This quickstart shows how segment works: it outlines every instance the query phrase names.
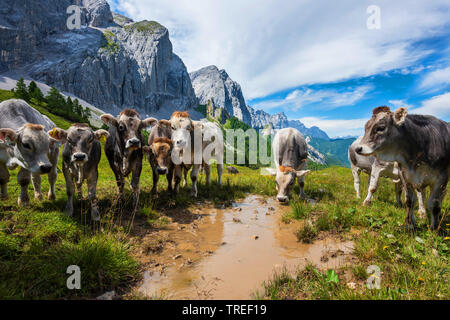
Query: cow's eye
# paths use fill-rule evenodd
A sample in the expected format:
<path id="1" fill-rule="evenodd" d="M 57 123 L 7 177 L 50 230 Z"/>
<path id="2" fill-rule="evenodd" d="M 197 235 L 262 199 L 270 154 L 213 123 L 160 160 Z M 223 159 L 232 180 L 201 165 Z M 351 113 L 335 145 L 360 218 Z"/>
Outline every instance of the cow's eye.
<path id="1" fill-rule="evenodd" d="M 385 126 L 379 126 L 376 130 L 377 132 L 381 132 L 385 130 Z"/>
<path id="2" fill-rule="evenodd" d="M 121 124 L 119 126 L 119 131 L 124 131 L 125 130 L 125 126 Z"/>
<path id="3" fill-rule="evenodd" d="M 23 143 L 23 147 L 26 149 L 31 149 L 31 145 L 28 143 Z"/>

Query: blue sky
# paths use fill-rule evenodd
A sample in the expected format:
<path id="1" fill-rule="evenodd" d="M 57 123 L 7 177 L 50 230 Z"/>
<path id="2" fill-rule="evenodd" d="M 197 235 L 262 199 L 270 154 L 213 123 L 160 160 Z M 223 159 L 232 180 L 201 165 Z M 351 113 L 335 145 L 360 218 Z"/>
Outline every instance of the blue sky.
<path id="1" fill-rule="evenodd" d="M 373 108 L 380 105 L 388 105 L 392 107 L 407 106 L 410 113 L 432 114 L 450 122 L 450 1 L 387 1 L 343 0 L 338 2 L 298 0 L 286 0 L 282 2 L 274 0 L 190 0 L 110 0 L 113 10 L 118 11 L 136 20 L 155 20 L 168 27 L 175 52 L 183 59 L 189 71 L 213 64 L 226 70 L 233 79 L 240 83 L 248 104 L 271 113 L 283 112 L 291 119 L 299 119 L 309 126 L 316 125 L 324 130 L 331 136 L 358 135 L 363 133 L 363 126 L 369 117 Z M 379 9 L 380 29 L 369 29 L 366 24 L 372 13 L 366 11 L 371 4 L 376 4 Z"/>

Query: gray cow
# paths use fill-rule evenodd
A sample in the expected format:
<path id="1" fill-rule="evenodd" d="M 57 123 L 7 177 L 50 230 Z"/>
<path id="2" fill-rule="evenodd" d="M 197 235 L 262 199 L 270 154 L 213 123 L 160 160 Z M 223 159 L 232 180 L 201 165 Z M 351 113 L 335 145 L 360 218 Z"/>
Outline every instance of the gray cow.
<path id="1" fill-rule="evenodd" d="M 365 135 L 356 149 L 357 153 L 366 156 L 374 155 L 381 160 L 390 162 L 395 161 L 399 163 L 405 185 L 407 213 L 405 223 L 408 228 L 414 228 L 415 223 L 413 210 L 415 202 L 414 187 L 422 192 L 428 185 L 432 189 L 428 200 L 427 207 L 431 215 L 431 221 L 430 228 L 433 230 L 438 228 L 440 220 L 441 204 L 446 192 L 446 188 L 450 172 L 450 124 L 429 115 L 407 115 L 407 108 L 400 108 L 393 112 L 386 106 L 374 108 L 372 118 L 365 124 Z"/>
<path id="2" fill-rule="evenodd" d="M 280 202 L 284 202 L 288 201 L 290 193 L 295 185 L 297 179 L 300 189 L 300 195 L 302 199 L 306 198 L 304 191 L 304 178 L 310 171 L 306 170 L 308 153 L 307 152 L 307 145 L 304 137 L 299 131 L 293 128 L 284 128 L 277 132 L 272 143 L 272 150 L 275 160 L 276 170 L 270 172 L 276 177 L 277 199 Z"/>
<path id="3" fill-rule="evenodd" d="M 37 199 L 42 199 L 41 186 L 41 174 L 48 174 L 50 189 L 48 193 L 48 199 L 55 200 L 55 184 L 57 177 L 57 166 L 59 151 L 60 141 L 49 136 L 48 131 L 55 127 L 54 123 L 22 100 L 12 99 L 0 103 L 0 174 L 1 198 L 8 198 L 7 185 L 10 175 L 8 169 L 13 169 L 20 165 L 21 168 L 17 176 L 21 191 L 18 200 L 19 206 L 29 205 L 28 186 L 31 180 L 34 188 L 34 197 Z"/>
<path id="4" fill-rule="evenodd" d="M 360 198 L 360 176 L 361 170 L 369 175 L 369 182 L 368 193 L 363 203 L 365 206 L 370 205 L 373 195 L 377 189 L 380 176 L 391 179 L 395 185 L 396 199 L 397 205 L 401 205 L 402 182 L 400 178 L 398 164 L 394 162 L 386 162 L 378 159 L 374 156 L 364 156 L 360 155 L 355 152 L 356 147 L 360 144 L 362 137 L 357 138 L 348 149 L 348 157 L 351 164 L 351 167 L 354 180 L 354 187 L 358 198 Z M 426 211 L 424 207 L 422 193 L 417 191 L 419 206 L 419 216 L 423 218 L 425 217 Z"/>
<path id="5" fill-rule="evenodd" d="M 109 126 L 109 136 L 106 141 L 105 146 L 105 153 L 108 159 L 110 165 L 115 175 L 120 197 L 123 198 L 124 180 L 130 173 L 132 174 L 131 183 L 131 187 L 133 194 L 133 211 L 136 211 L 139 201 L 139 193 L 140 195 L 139 183 L 142 167 L 143 152 L 142 148 L 144 144 L 144 139 L 141 131 L 158 121 L 154 118 L 149 118 L 141 120 L 139 114 L 134 109 L 126 109 L 121 112 L 117 118 L 109 114 L 102 114 L 101 119 L 105 124 Z"/>
<path id="6" fill-rule="evenodd" d="M 82 199 L 82 185 L 84 180 L 87 180 L 88 192 L 88 198 L 91 203 L 91 215 L 92 219 L 98 221 L 100 217 L 98 210 L 96 194 L 96 189 L 98 177 L 98 164 L 101 158 L 101 145 L 99 141 L 103 136 L 108 137 L 109 135 L 107 131 L 101 129 L 94 132 L 87 123 L 75 123 L 67 131 L 61 129 L 53 130 L 52 136 L 65 141 L 62 154 L 63 160 L 63 171 L 66 183 L 66 190 L 68 198 L 66 206 L 66 213 L 71 217 L 73 213 L 73 195 L 75 191 L 75 185 L 77 190 L 78 199 Z"/>

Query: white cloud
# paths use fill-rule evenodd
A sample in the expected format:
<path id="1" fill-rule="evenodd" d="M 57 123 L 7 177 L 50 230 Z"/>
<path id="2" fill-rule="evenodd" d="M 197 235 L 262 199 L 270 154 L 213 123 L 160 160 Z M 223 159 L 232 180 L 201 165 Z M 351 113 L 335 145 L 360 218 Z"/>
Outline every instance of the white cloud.
<path id="1" fill-rule="evenodd" d="M 402 100 L 398 99 L 400 100 L 389 100 L 389 104 L 396 108 L 404 107 L 407 108 L 411 108 L 412 106 L 408 104 L 406 104 L 408 103 L 404 101 L 406 100 Z"/>
<path id="2" fill-rule="evenodd" d="M 403 69 L 415 65 L 418 59 L 429 53 L 418 46 L 411 46 L 415 41 L 440 34 L 449 20 L 450 1 L 446 0 L 426 1 L 401 1 L 381 0 L 376 2 L 381 9 L 381 30 L 368 30 L 366 26 L 368 2 L 362 1 L 264 0 L 169 0 L 116 0 L 118 8 L 135 20 L 157 20 L 169 29 L 175 52 L 180 55 L 190 71 L 212 64 L 227 70 L 231 77 L 240 83 L 247 99 L 265 96 L 278 91 L 310 84 L 333 82 L 356 77 L 373 75 L 395 69 Z"/>
<path id="3" fill-rule="evenodd" d="M 309 88 L 303 89 L 297 89 L 292 91 L 283 99 L 279 99 L 267 100 L 257 104 L 256 107 L 261 109 L 268 110 L 279 107 L 286 109 L 284 110 L 296 111 L 305 105 L 316 103 L 320 103 L 320 110 L 329 110 L 344 106 L 350 106 L 363 98 L 369 91 L 373 89 L 373 85 L 363 85 L 353 88 L 347 88 L 344 90 L 327 89 L 319 90 L 314 90 Z"/>
<path id="4" fill-rule="evenodd" d="M 364 127 L 365 123 L 369 120 L 369 118 L 365 119 L 330 119 L 322 117 L 306 117 L 298 119 L 304 123 L 307 127 L 316 126 L 320 128 L 326 132 L 330 137 L 351 135 L 354 136 L 359 136 L 364 134 Z"/>
<path id="5" fill-rule="evenodd" d="M 442 88 L 450 84 L 450 66 L 447 67 L 442 69 L 440 69 L 436 70 L 429 73 L 423 78 L 419 86 L 419 87 L 428 89 L 429 88 L 435 90 L 441 89 Z"/>
<path id="6" fill-rule="evenodd" d="M 448 92 L 443 94 L 436 96 L 422 102 L 421 107 L 414 109 L 409 112 L 419 114 L 427 114 L 435 116 L 439 118 L 444 118 L 448 120 L 450 117 L 450 92 Z"/>

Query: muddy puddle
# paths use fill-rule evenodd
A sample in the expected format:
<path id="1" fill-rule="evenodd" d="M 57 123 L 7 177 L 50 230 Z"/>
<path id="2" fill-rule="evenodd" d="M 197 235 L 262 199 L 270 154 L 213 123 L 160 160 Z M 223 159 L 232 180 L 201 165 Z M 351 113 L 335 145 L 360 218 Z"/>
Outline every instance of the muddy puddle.
<path id="1" fill-rule="evenodd" d="M 213 208 L 202 208 L 195 211 L 202 214 L 194 224 L 181 225 L 177 224 L 168 229 L 163 237 L 170 240 L 163 251 L 154 257 L 155 265 L 144 273 L 144 279 L 137 291 L 149 297 L 162 297 L 170 299 L 252 299 L 255 291 L 261 289 L 261 284 L 270 278 L 274 271 L 280 271 L 284 268 L 291 272 L 305 265 L 308 261 L 323 269 L 332 268 L 345 264 L 346 257 L 353 249 L 351 242 L 328 238 L 316 241 L 309 245 L 299 243 L 294 233 L 299 225 L 295 223 L 287 224 L 281 222 L 281 216 L 291 208 L 279 204 L 273 199 L 260 196 L 250 195 L 245 199 L 233 204 L 232 208 L 221 209 Z"/>

